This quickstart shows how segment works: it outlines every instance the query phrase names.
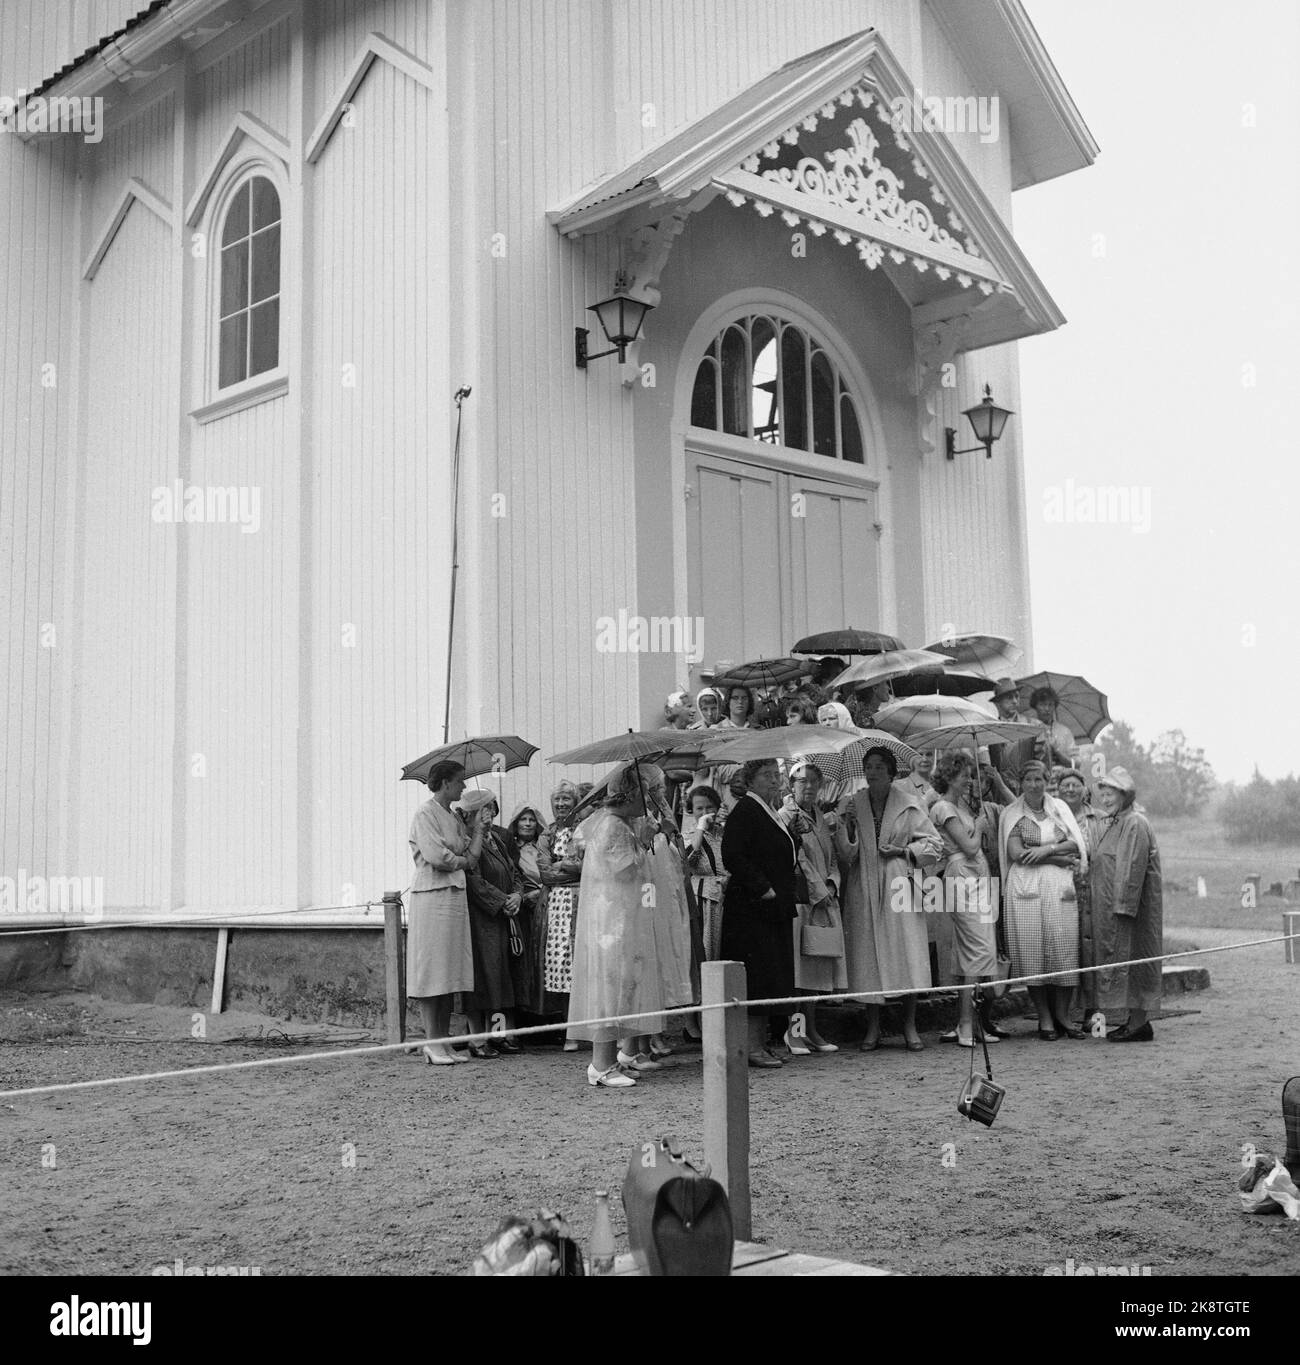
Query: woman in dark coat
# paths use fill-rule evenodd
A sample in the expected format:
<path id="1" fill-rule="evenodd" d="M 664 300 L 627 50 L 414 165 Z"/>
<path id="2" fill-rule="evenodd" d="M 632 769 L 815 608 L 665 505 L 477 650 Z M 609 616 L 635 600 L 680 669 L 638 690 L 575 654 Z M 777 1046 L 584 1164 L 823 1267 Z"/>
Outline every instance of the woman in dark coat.
<path id="1" fill-rule="evenodd" d="M 723 861 L 731 877 L 724 896 L 720 950 L 723 958 L 743 961 L 747 972 L 747 997 L 753 999 L 794 996 L 795 988 L 792 923 L 796 915 L 796 844 L 775 807 L 780 779 L 776 760 L 760 760 L 744 764 L 743 779 L 748 789 L 727 817 L 722 846 Z M 787 1016 L 786 1007 L 757 1007 L 749 1011 L 749 1065 L 764 1068 L 780 1067 L 783 1063 L 765 1047 L 770 1015 Z"/>
<path id="2" fill-rule="evenodd" d="M 477 865 L 466 877 L 474 967 L 475 990 L 462 996 L 472 1033 L 498 1029 L 499 1035 L 491 1044 L 470 1045 L 470 1055 L 484 1059 L 523 1051 L 521 1045 L 509 1036 L 516 999 L 511 963 L 511 927 L 520 913 L 522 880 L 514 864 L 504 832 L 493 825 L 498 805 L 490 792 L 476 790 L 463 795 L 460 808 L 468 823 L 482 824 L 482 846 Z"/>

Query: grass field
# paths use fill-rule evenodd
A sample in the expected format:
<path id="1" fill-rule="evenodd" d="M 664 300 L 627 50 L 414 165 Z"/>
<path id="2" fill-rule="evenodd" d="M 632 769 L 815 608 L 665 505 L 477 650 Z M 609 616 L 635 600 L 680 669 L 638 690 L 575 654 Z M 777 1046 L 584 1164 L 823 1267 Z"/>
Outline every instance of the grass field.
<path id="1" fill-rule="evenodd" d="M 1233 845 L 1228 842 L 1216 820 L 1204 815 L 1194 818 L 1152 820 L 1161 853 L 1164 878 L 1164 920 L 1167 929 L 1215 928 L 1280 932 L 1285 901 L 1264 894 L 1272 882 L 1284 882 L 1300 874 L 1300 844 Z M 1262 877 L 1261 896 L 1253 909 L 1242 906 L 1242 887 L 1248 875 L 1257 873 Z M 1197 876 L 1205 879 L 1208 896 L 1202 900 L 1196 896 Z"/>

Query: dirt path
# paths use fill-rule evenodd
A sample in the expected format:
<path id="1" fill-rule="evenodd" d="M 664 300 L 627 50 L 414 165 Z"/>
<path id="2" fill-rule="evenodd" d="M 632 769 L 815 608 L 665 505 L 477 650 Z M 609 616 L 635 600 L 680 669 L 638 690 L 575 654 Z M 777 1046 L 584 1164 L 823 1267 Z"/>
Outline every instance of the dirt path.
<path id="1" fill-rule="evenodd" d="M 967 1056 L 930 1038 L 923 1055 L 894 1047 L 796 1060 L 778 1073 L 752 1073 L 752 1182 L 755 1236 L 772 1244 L 917 1273 L 1040 1273 L 1052 1264 L 1149 1265 L 1153 1275 L 1200 1273 L 1296 1274 L 1300 1269 L 1300 1225 L 1240 1214 L 1234 1189 L 1242 1144 L 1281 1148 L 1280 1084 L 1300 1069 L 1300 973 L 1275 946 L 1211 956 L 1212 990 L 1170 1000 L 1170 1008 L 1201 1011 L 1159 1022 L 1154 1046 L 1038 1042 L 1027 1020 L 994 1053 L 995 1072 L 1010 1094 L 993 1129 L 967 1123 L 954 1110 Z M 620 1185 L 628 1154 L 642 1141 L 668 1131 L 698 1152 L 701 1127 L 700 1053 L 679 1053 L 670 1069 L 624 1094 L 586 1087 L 585 1058 L 542 1048 L 529 1055 L 440 1071 L 408 1057 L 335 1061 L 0 1103 L 0 1175 L 5 1195 L 0 1270 L 146 1273 L 158 1264 L 259 1266 L 263 1274 L 461 1272 L 503 1214 L 548 1204 L 568 1212 L 584 1238 L 594 1188 Z M 204 1042 L 189 1039 L 189 1011 L 12 996 L 0 1006 L 0 1073 L 8 1087 L 267 1056 L 267 1048 L 220 1041 L 273 1022 L 225 1015 Z M 1253 935 L 1197 929 L 1203 947 Z M 42 1166 L 43 1145 L 54 1144 L 54 1170 Z M 957 1165 L 942 1162 L 949 1142 Z"/>

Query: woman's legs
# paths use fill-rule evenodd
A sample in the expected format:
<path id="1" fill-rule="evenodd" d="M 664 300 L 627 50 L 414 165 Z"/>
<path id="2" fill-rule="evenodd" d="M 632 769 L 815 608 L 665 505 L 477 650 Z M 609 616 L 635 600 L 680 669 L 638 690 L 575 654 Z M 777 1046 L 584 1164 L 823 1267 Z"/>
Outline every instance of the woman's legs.
<path id="1" fill-rule="evenodd" d="M 906 1043 L 916 1043 L 921 1041 L 916 1029 L 915 1017 L 916 1013 L 917 1000 L 916 996 L 907 996 L 901 1002 L 903 1033 Z"/>
<path id="2" fill-rule="evenodd" d="M 1055 1001 L 1055 1017 L 1059 1024 L 1072 1027 L 1070 1019 L 1076 987 L 1072 986 L 1055 986 L 1053 990 Z"/>
<path id="3" fill-rule="evenodd" d="M 433 997 L 421 997 L 415 998 L 424 1028 L 426 1038 L 431 1039 L 449 1036 L 453 998 L 450 994 Z M 445 1057 L 453 1054 L 449 1044 L 431 1045 L 429 1049 L 434 1055 Z"/>
<path id="4" fill-rule="evenodd" d="M 599 1072 L 606 1072 L 615 1066 L 617 1059 L 616 1055 L 620 1045 L 619 1040 L 593 1042 L 593 1053 L 592 1066 Z"/>
<path id="5" fill-rule="evenodd" d="M 880 1032 L 880 1006 L 875 1004 L 867 1004 L 866 1009 L 866 1031 L 862 1046 L 867 1049 L 879 1044 Z"/>
<path id="6" fill-rule="evenodd" d="M 964 1043 L 973 1039 L 973 1021 L 974 1015 L 973 1000 L 974 992 L 967 990 L 958 990 L 959 1008 L 959 1018 L 957 1027 L 958 1039 Z M 958 985 L 970 985 L 973 979 L 965 976 L 958 976 L 957 981 Z"/>
<path id="7" fill-rule="evenodd" d="M 1038 1026 L 1040 1031 L 1052 1033 L 1056 1032 L 1056 1023 L 1052 1011 L 1052 988 L 1045 986 L 1039 986 L 1029 985 L 1027 989 L 1038 1016 Z"/>
<path id="8" fill-rule="evenodd" d="M 756 1015 L 751 1013 L 748 1018 L 748 1049 L 751 1054 L 761 1053 L 765 1050 L 770 1023 L 768 1015 Z"/>

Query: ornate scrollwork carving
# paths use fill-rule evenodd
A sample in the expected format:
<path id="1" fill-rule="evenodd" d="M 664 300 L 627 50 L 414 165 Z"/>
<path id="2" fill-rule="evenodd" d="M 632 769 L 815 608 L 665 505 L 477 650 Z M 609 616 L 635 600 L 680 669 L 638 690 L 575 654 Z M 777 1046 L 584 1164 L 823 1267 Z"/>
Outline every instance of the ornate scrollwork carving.
<path id="1" fill-rule="evenodd" d="M 878 154 L 880 143 L 864 118 L 856 118 L 847 126 L 851 145 L 825 153 L 825 164 L 813 157 L 802 157 L 794 168 L 776 168 L 761 172 L 764 179 L 933 243 L 978 259 L 978 253 L 969 239 L 963 244 L 938 224 L 929 206 L 918 199 L 907 199 L 902 178 L 881 162 Z"/>

